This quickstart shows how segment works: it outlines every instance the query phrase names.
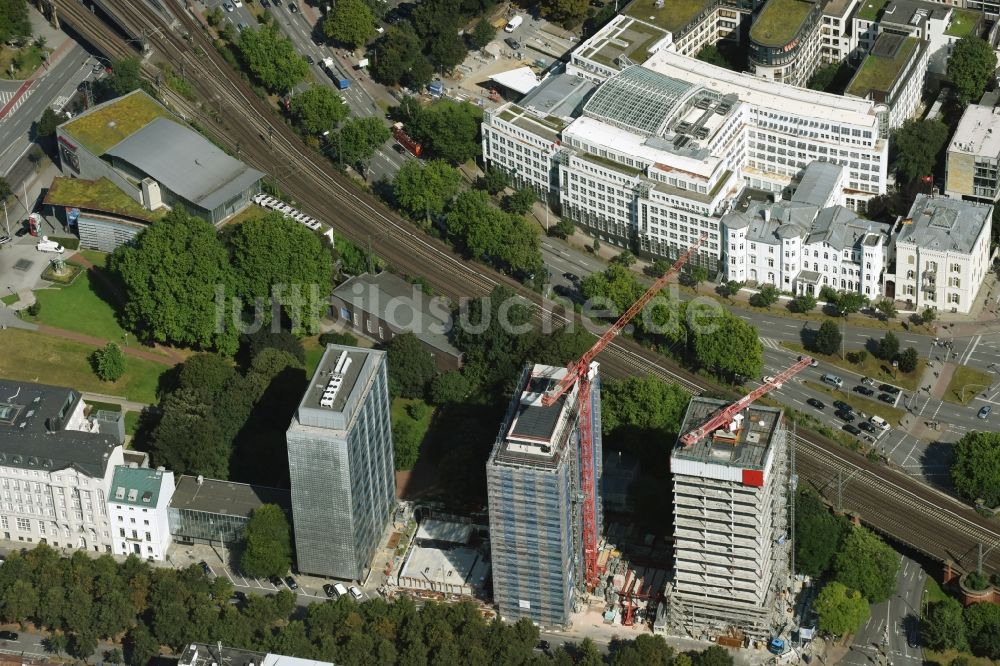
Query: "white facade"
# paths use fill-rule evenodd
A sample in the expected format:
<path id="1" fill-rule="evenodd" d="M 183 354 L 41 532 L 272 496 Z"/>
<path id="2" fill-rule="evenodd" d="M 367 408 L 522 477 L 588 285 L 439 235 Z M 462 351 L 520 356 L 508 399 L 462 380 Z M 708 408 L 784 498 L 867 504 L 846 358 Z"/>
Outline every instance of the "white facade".
<path id="1" fill-rule="evenodd" d="M 853 27 L 853 16 L 860 0 L 835 0 L 826 4 L 823 9 L 820 37 L 820 59 L 825 64 L 838 64 L 854 56 L 858 48 L 858 36 Z"/>
<path id="2" fill-rule="evenodd" d="M 169 471 L 119 465 L 116 469 L 112 482 L 108 499 L 108 511 L 114 535 L 114 554 L 126 556 L 131 555 L 154 561 L 163 561 L 172 541 L 168 518 L 168 507 L 175 488 L 174 474 Z"/>
<path id="3" fill-rule="evenodd" d="M 965 110 L 948 147 L 945 192 L 949 197 L 990 202 L 996 202 L 1000 195 L 1000 107 L 985 104 L 970 104 Z"/>
<path id="4" fill-rule="evenodd" d="M 873 100 L 876 104 L 876 111 L 878 115 L 880 136 L 886 138 L 907 120 L 915 116 L 919 106 L 928 65 L 929 53 L 927 43 L 915 37 L 905 37 L 895 33 L 883 33 L 877 40 L 873 49 L 862 62 L 856 74 L 845 90 L 845 96 Z M 881 81 L 889 81 L 889 85 L 882 85 Z M 870 72 L 879 72 L 875 76 Z"/>
<path id="5" fill-rule="evenodd" d="M 902 221 L 895 245 L 895 275 L 885 277 L 893 280 L 896 300 L 912 303 L 912 308 L 919 311 L 928 308 L 968 314 L 990 266 L 990 237 L 993 205 L 989 204 L 922 195 L 918 195 L 908 215 Z"/>
<path id="6" fill-rule="evenodd" d="M 115 465 L 122 465 L 123 455 L 120 439 L 114 431 L 118 424 L 91 415 L 79 394 L 69 389 L 5 380 L 0 382 L 0 528 L 2 539 L 27 543 L 47 543 L 53 547 L 79 549 L 104 553 L 113 550 L 106 501 Z"/>
<path id="7" fill-rule="evenodd" d="M 821 33 L 820 6 L 807 0 L 768 0 L 751 28 L 748 61 L 749 68 L 757 77 L 770 81 L 805 87 L 820 63 L 821 45 Z M 765 34 L 760 25 L 777 25 L 800 19 L 796 15 L 805 6 L 809 13 L 802 18 L 794 33 L 787 33 L 788 38 L 778 42 L 769 34 Z"/>

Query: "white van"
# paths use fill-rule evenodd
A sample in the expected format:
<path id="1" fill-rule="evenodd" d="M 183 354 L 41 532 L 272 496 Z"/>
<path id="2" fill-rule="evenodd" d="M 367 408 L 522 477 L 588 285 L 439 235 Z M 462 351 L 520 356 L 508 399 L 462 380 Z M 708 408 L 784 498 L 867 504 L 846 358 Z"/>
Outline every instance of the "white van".
<path id="1" fill-rule="evenodd" d="M 830 374 L 824 374 L 821 378 L 822 381 L 838 388 L 841 388 L 843 384 L 843 379 L 838 376 Z"/>
<path id="2" fill-rule="evenodd" d="M 338 599 L 342 596 L 348 594 L 347 588 L 342 583 L 338 583 L 333 586 L 334 594 L 334 599 Z"/>
<path id="3" fill-rule="evenodd" d="M 512 18 L 507 24 L 504 29 L 506 33 L 513 33 L 523 22 L 523 17 L 519 15 Z"/>
<path id="4" fill-rule="evenodd" d="M 873 415 L 869 420 L 875 426 L 879 428 L 884 431 L 890 428 L 889 424 L 881 417 L 877 415 Z"/>
<path id="5" fill-rule="evenodd" d="M 49 240 L 47 236 L 43 236 L 36 246 L 37 251 L 42 252 L 46 252 L 62 254 L 66 250 L 59 243 Z"/>

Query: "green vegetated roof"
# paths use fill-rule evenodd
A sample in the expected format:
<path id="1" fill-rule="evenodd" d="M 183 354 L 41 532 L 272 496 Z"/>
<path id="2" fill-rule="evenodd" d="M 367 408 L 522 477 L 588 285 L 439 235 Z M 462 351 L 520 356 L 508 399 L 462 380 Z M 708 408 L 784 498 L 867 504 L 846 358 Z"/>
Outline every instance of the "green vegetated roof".
<path id="1" fill-rule="evenodd" d="M 981 14 L 974 11 L 954 8 L 951 22 L 945 32 L 948 35 L 962 38 L 971 33 L 980 20 Z"/>
<path id="2" fill-rule="evenodd" d="M 858 8 L 857 17 L 862 20 L 873 21 L 877 18 L 883 7 L 887 4 L 888 0 L 862 0 L 861 6 Z"/>
<path id="3" fill-rule="evenodd" d="M 703 10 L 711 4 L 713 0 L 664 0 L 661 7 L 656 7 L 656 0 L 635 0 L 625 9 L 624 14 L 655 25 L 671 32 L 676 32 L 684 27 Z"/>
<path id="4" fill-rule="evenodd" d="M 664 28 L 644 22 L 637 17 L 631 17 L 619 24 L 618 28 L 610 37 L 594 41 L 589 49 L 582 54 L 583 56 L 610 67 L 614 67 L 614 60 L 623 55 L 636 63 L 643 63 L 649 56 L 649 50 L 657 43 L 664 39 L 667 33 Z"/>
<path id="5" fill-rule="evenodd" d="M 752 41 L 765 46 L 783 46 L 791 41 L 795 37 L 803 23 L 814 8 L 814 3 L 804 0 L 769 0 L 751 27 L 750 37 Z"/>
<path id="6" fill-rule="evenodd" d="M 882 57 L 869 54 L 865 59 L 846 90 L 846 94 L 864 97 L 872 90 L 887 92 L 905 66 L 917 45 L 917 38 L 907 37 L 904 42 L 898 49 L 894 57 Z"/>
<path id="7" fill-rule="evenodd" d="M 633 167 L 627 165 L 612 159 L 589 153 L 582 153 L 578 156 L 587 161 L 633 176 L 642 174 L 643 170 Z"/>
<path id="8" fill-rule="evenodd" d="M 50 186 L 44 200 L 46 204 L 78 208 L 150 221 L 164 217 L 165 209 L 150 211 L 129 196 L 108 179 L 90 180 L 56 177 Z"/>
<path id="9" fill-rule="evenodd" d="M 95 155 L 101 155 L 124 139 L 140 129 L 156 118 L 161 117 L 176 120 L 168 110 L 143 91 L 137 91 L 97 107 L 66 123 L 62 128 Z"/>

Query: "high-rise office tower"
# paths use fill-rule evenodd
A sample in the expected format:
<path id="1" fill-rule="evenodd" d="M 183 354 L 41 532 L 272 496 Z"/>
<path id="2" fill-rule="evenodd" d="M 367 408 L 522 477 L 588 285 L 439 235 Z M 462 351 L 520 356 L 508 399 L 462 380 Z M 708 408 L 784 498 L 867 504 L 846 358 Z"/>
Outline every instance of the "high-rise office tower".
<path id="1" fill-rule="evenodd" d="M 524 370 L 487 464 L 487 472 L 494 596 L 502 617 L 511 621 L 524 616 L 543 626 L 568 626 L 578 588 L 584 584 L 582 525 L 583 496 L 580 473 L 579 384 L 549 407 L 541 405 L 542 396 L 565 375 L 566 369 L 536 364 Z M 601 471 L 600 385 L 595 362 L 590 372 L 590 390 L 597 517 L 597 534 L 601 532 L 600 486 Z"/>
<path id="2" fill-rule="evenodd" d="M 302 573 L 361 581 L 366 575 L 395 501 L 395 481 L 385 352 L 329 344 L 286 433 L 298 570 Z"/>

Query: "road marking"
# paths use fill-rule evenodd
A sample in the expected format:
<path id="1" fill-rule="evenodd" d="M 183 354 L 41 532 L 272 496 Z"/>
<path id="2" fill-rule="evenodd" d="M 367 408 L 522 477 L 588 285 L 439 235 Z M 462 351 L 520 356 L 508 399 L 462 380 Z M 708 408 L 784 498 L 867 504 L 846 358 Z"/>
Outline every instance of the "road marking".
<path id="1" fill-rule="evenodd" d="M 959 364 L 962 365 L 967 365 L 970 357 L 975 350 L 982 338 L 982 335 L 978 335 L 970 341 L 965 353 L 960 357 Z"/>
<path id="2" fill-rule="evenodd" d="M 760 339 L 764 347 L 780 351 L 784 350 L 777 339 L 771 338 L 762 337 Z"/>

